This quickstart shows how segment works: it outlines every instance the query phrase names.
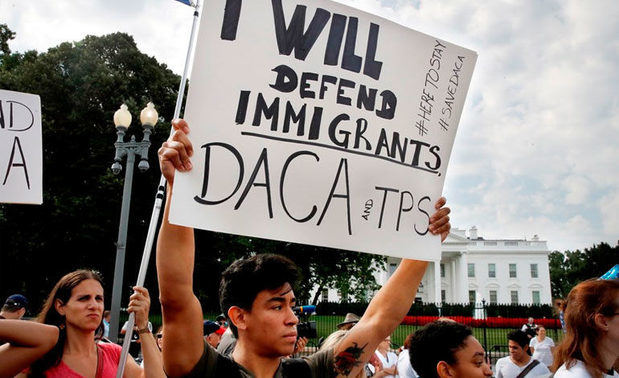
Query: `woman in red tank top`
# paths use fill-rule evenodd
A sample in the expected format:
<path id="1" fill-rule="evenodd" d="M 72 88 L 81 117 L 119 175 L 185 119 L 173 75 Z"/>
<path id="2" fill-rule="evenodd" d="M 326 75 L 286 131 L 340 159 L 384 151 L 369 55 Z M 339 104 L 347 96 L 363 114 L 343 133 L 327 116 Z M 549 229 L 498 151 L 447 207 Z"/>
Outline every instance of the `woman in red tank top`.
<path id="1" fill-rule="evenodd" d="M 56 344 L 49 352 L 31 366 L 28 376 L 32 377 L 105 378 L 115 378 L 122 348 L 115 343 L 96 343 L 96 335 L 102 335 L 102 320 L 104 308 L 104 294 L 101 277 L 97 272 L 89 270 L 77 270 L 66 275 L 59 280 L 48 297 L 37 319 L 39 322 L 59 326 L 60 335 Z M 134 287 L 135 292 L 131 297 L 129 312 L 136 312 L 136 325 L 141 329 L 140 337 L 144 359 L 144 368 L 139 367 L 132 358 L 128 358 L 123 377 L 164 377 L 160 354 L 155 340 L 148 330 L 148 310 L 150 303 L 147 289 Z"/>

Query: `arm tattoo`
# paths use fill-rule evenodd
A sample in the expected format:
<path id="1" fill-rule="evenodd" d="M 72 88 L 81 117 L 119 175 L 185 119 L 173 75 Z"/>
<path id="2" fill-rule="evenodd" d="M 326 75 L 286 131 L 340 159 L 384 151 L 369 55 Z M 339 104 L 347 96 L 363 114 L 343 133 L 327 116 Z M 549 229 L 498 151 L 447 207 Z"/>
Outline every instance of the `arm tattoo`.
<path id="1" fill-rule="evenodd" d="M 353 368 L 361 364 L 359 358 L 362 354 L 364 349 L 367 345 L 367 342 L 363 347 L 359 347 L 357 343 L 353 342 L 353 346 L 348 347 L 345 351 L 340 352 L 334 359 L 334 364 L 335 372 L 339 374 L 345 375 L 349 375 Z"/>

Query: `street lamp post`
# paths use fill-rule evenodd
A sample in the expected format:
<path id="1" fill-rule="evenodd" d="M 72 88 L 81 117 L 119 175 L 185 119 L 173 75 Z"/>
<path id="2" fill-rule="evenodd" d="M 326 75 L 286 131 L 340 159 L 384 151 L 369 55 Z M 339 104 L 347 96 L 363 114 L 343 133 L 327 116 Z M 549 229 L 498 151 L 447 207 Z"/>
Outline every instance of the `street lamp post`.
<path id="1" fill-rule="evenodd" d="M 132 117 L 124 103 L 114 114 L 114 122 L 118 136 L 115 146 L 116 151 L 114 162 L 111 168 L 114 174 L 120 173 L 122 169 L 121 161 L 126 156 L 127 160 L 123 190 L 121 212 L 116 254 L 111 307 L 111 315 L 109 337 L 113 342 L 117 342 L 118 336 L 119 320 L 125 257 L 129 212 L 132 187 L 133 172 L 136 155 L 140 157 L 138 168 L 142 173 L 149 169 L 148 156 L 148 150 L 150 146 L 150 136 L 158 118 L 158 114 L 153 105 L 150 101 L 140 114 L 140 119 L 143 129 L 143 141 L 137 141 L 133 135 L 128 142 L 124 141 L 125 134 L 131 122 Z"/>

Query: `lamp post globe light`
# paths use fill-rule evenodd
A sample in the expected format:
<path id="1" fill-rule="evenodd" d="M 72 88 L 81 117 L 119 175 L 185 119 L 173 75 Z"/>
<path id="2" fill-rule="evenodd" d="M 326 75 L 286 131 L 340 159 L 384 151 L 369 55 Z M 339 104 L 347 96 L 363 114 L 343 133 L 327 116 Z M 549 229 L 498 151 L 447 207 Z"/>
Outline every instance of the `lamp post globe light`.
<path id="1" fill-rule="evenodd" d="M 117 131 L 117 139 L 115 143 L 115 158 L 111 168 L 114 174 L 119 174 L 122 170 L 121 160 L 127 157 L 124 183 L 119 230 L 117 244 L 111 307 L 111 315 L 109 337 L 113 342 L 117 342 L 119 325 L 120 305 L 122 294 L 123 278 L 125 255 L 133 173 L 136 155 L 140 156 L 138 168 L 142 173 L 149 169 L 148 156 L 148 151 L 151 144 L 150 137 L 159 115 L 150 101 L 140 114 L 140 119 L 143 129 L 143 141 L 136 141 L 135 136 L 131 136 L 130 140 L 125 142 L 125 134 L 131 123 L 132 117 L 125 104 L 121 105 L 114 115 L 114 124 Z"/>

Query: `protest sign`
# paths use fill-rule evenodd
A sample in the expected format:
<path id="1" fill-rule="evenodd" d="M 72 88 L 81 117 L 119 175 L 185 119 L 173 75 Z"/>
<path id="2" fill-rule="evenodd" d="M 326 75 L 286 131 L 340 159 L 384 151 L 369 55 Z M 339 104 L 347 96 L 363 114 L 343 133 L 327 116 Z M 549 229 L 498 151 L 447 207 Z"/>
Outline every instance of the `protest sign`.
<path id="1" fill-rule="evenodd" d="M 42 204 L 42 136 L 40 99 L 38 95 L 9 91 L 0 89 L 0 203 Z"/>
<path id="2" fill-rule="evenodd" d="M 440 258 L 439 239 L 428 232 L 429 218 L 443 187 L 448 161 L 476 59 L 474 52 L 364 12 L 330 1 L 275 0 L 269 1 L 218 0 L 206 2 L 197 43 L 185 116 L 191 127 L 190 139 L 195 149 L 192 172 L 176 174 L 170 219 L 173 223 L 217 231 L 394 256 L 430 260 Z"/>

